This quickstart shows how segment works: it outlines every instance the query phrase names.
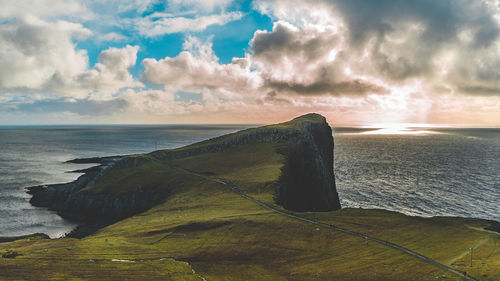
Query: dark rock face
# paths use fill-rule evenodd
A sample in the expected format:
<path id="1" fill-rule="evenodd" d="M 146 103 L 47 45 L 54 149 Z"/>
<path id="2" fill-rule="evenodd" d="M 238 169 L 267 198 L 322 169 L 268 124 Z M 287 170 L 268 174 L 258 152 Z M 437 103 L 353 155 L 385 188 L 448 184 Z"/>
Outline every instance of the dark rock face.
<path id="1" fill-rule="evenodd" d="M 86 192 L 78 192 L 82 187 L 78 189 L 74 182 L 69 184 L 49 186 L 41 192 L 35 193 L 30 201 L 33 205 L 47 208 L 58 211 L 58 214 L 65 218 L 80 221 L 92 221 L 96 220 L 107 221 L 113 221 L 128 217 L 146 210 L 157 204 L 161 201 L 159 194 L 153 189 L 142 189 L 137 191 L 116 196 L 108 194 L 90 194 Z"/>
<path id="2" fill-rule="evenodd" d="M 103 158 L 102 165 L 92 169 L 89 169 L 87 173 L 81 176 L 76 180 L 70 183 L 45 186 L 38 186 L 29 188 L 27 192 L 34 196 L 29 200 L 32 205 L 42 207 L 46 207 L 52 210 L 58 211 L 58 214 L 65 218 L 84 222 L 95 221 L 106 222 L 111 222 L 128 217 L 146 210 L 159 203 L 166 190 L 157 193 L 155 189 L 140 189 L 134 192 L 127 193 L 116 196 L 111 194 L 92 194 L 80 190 L 94 183 L 97 178 L 104 174 L 106 170 L 113 166 L 125 167 L 130 166 L 137 165 L 137 159 L 131 159 L 124 157 L 115 157 L 113 158 Z"/>
<path id="3" fill-rule="evenodd" d="M 295 211 L 326 211 L 337 210 L 341 208 L 340 203 L 336 189 L 333 168 L 333 141 L 332 130 L 323 117 L 324 122 L 318 123 L 305 123 L 302 132 L 302 137 L 295 139 L 293 144 L 286 157 L 286 162 L 282 169 L 281 175 L 279 179 L 276 197 L 276 202 L 287 209 Z"/>

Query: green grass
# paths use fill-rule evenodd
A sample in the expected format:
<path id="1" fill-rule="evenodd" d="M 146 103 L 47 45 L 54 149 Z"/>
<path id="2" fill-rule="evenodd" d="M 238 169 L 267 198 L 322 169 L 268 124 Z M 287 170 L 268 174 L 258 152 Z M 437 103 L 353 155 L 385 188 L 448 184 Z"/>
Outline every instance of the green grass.
<path id="1" fill-rule="evenodd" d="M 197 280 L 191 268 L 208 280 L 429 280 L 447 273 L 395 250 L 345 234 L 317 227 L 310 224 L 293 220 L 271 212 L 229 191 L 227 187 L 201 178 L 186 176 L 193 178 L 189 184 L 181 187 L 182 191 L 174 194 L 164 203 L 146 212 L 124 220 L 101 230 L 96 234 L 83 239 L 25 240 L 0 244 L 0 251 L 10 248 L 22 255 L 12 259 L 0 259 L 0 277 L 15 280 L 32 277 L 35 269 L 40 279 L 61 279 L 96 278 L 102 280 L 135 280 L 139 279 L 156 280 Z M 493 279 L 499 276 L 498 268 L 499 252 L 492 249 L 491 244 L 499 241 L 498 235 L 470 227 L 466 219 L 435 218 L 427 219 L 405 216 L 397 213 L 378 210 L 344 209 L 336 212 L 303 214 L 322 221 L 349 228 L 398 243 L 444 263 L 460 254 L 458 245 L 465 245 L 487 239 L 477 250 L 476 264 L 486 263 L 478 273 Z M 112 262 L 111 259 L 138 260 L 135 262 Z"/>
<path id="2" fill-rule="evenodd" d="M 221 152 L 204 153 L 172 161 L 173 164 L 182 168 L 202 174 L 229 180 L 244 187 L 245 192 L 252 193 L 259 192 L 273 194 L 275 191 L 275 184 L 280 175 L 284 160 L 284 156 L 276 152 L 276 144 L 262 143 L 260 144 L 247 144 L 229 148 Z"/>
<path id="3" fill-rule="evenodd" d="M 160 190 L 166 190 L 170 186 L 174 185 L 179 181 L 177 172 L 170 167 L 157 162 L 147 161 L 136 167 L 118 168 L 114 167 L 109 170 L 106 175 L 98 179 L 95 184 L 85 187 L 81 192 L 98 193 L 104 193 L 117 195 L 134 191 L 138 189 L 145 189 L 154 188 Z M 182 176 L 180 180 L 185 180 Z"/>
<path id="4" fill-rule="evenodd" d="M 22 240 L 9 243 L 0 243 L 0 252 L 10 249 L 22 254 L 14 259 L 0 259 L 0 278 L 15 280 L 33 278 L 35 271 L 37 278 L 60 280 L 94 279 L 105 280 L 135 280 L 139 279 L 156 280 L 202 280 L 192 273 L 192 269 L 208 280 L 331 280 L 429 280 L 447 273 L 395 250 L 345 234 L 323 229 L 316 230 L 316 226 L 290 219 L 271 212 L 233 193 L 226 187 L 203 178 L 165 168 L 167 174 L 173 173 L 179 184 L 176 192 L 163 203 L 146 212 L 113 224 L 84 239 Z M 492 245 L 499 242 L 499 235 L 479 229 L 470 219 L 409 217 L 397 213 L 379 210 L 344 209 L 340 211 L 324 213 L 306 213 L 302 215 L 372 235 L 404 246 L 442 262 L 446 263 L 458 256 L 470 245 L 486 239 L 476 250 L 477 256 L 471 273 L 493 279 L 500 276 L 498 264 L 500 254 Z M 231 174 L 231 169 L 210 170 L 212 177 L 220 177 L 218 171 Z M 466 256 L 450 264 L 462 270 Z M 188 164 L 199 163 L 200 158 L 182 162 L 191 168 Z M 136 262 L 113 262 L 112 259 L 131 260 Z"/>
<path id="5" fill-rule="evenodd" d="M 22 254 L 14 259 L 0 259 L 0 278 L 16 280 L 33 277 L 33 271 L 42 279 L 61 279 L 96 278 L 102 280 L 135 280 L 139 279 L 156 280 L 197 280 L 190 268 L 209 280 L 429 280 L 447 273 L 395 250 L 345 234 L 323 229 L 316 230 L 316 226 L 290 219 L 271 212 L 229 191 L 227 187 L 207 180 L 186 175 L 192 178 L 188 185 L 184 185 L 164 203 L 146 212 L 124 220 L 101 230 L 96 234 L 83 239 L 25 240 L 0 244 L 0 251 L 10 249 Z M 487 263 L 478 269 L 478 274 L 494 278 L 500 276 L 498 269 L 499 252 L 492 249 L 491 244 L 499 242 L 498 235 L 471 227 L 467 223 L 467 219 L 434 218 L 428 219 L 409 217 L 397 213 L 377 210 L 344 209 L 336 212 L 303 214 L 326 222 L 349 228 L 398 243 L 445 263 L 459 254 L 463 247 L 484 239 L 488 240 L 477 248 L 476 265 Z M 112 259 L 141 260 L 134 262 L 111 262 Z M 467 257 L 454 263 L 458 266 Z"/>
<path id="6" fill-rule="evenodd" d="M 283 131 L 292 129 L 296 130 L 304 128 L 305 124 L 310 123 L 321 123 L 326 122 L 326 119 L 320 115 L 316 114 L 307 114 L 296 118 L 290 121 L 281 123 L 264 126 L 256 128 L 252 128 L 221 136 L 210 139 L 179 148 L 175 149 L 167 150 L 162 150 L 156 151 L 151 153 L 151 155 L 157 158 L 168 158 L 173 155 L 196 149 L 210 146 L 216 144 L 222 143 L 231 139 L 254 132 L 267 130 L 270 129 L 275 129 L 279 131 Z"/>
<path id="7" fill-rule="evenodd" d="M 362 239 L 276 214 L 232 192 L 227 186 L 214 182 L 210 179 L 226 179 L 235 183 L 248 194 L 278 208 L 272 200 L 284 158 L 279 152 L 283 148 L 278 144 L 260 144 L 236 145 L 218 153 L 208 152 L 177 159 L 158 157 L 162 154 L 140 155 L 130 157 L 130 163 L 115 167 L 93 185 L 86 188 L 85 192 L 120 195 L 141 188 L 153 188 L 159 192 L 168 192 L 169 196 L 164 202 L 145 212 L 123 220 L 102 229 L 92 235 L 82 239 L 61 238 L 52 240 L 30 237 L 7 243 L 0 243 L 0 254 L 11 250 L 19 254 L 14 258 L 0 258 L 0 280 L 86 280 L 202 280 L 200 276 L 209 280 L 434 280 L 443 275 L 452 280 L 456 279 L 452 274 L 425 263 L 394 249 Z M 359 232 L 400 245 L 483 280 L 500 280 L 500 234 L 485 230 L 487 221 L 461 218 L 419 218 L 382 210 L 343 209 L 338 211 L 321 213 L 307 212 L 299 215 Z M 301 126 L 303 120 L 310 118 L 314 121 L 319 116 L 311 115 L 293 123 L 275 126 Z M 473 267 L 468 264 L 470 247 L 475 247 Z M 173 167 L 178 167 L 204 175 L 200 177 Z"/>

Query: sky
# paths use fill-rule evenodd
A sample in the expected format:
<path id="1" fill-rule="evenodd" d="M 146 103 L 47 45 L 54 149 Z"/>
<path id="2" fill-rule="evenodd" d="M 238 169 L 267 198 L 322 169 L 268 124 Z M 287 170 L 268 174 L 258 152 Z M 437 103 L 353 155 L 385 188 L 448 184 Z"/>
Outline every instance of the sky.
<path id="1" fill-rule="evenodd" d="M 268 0 L 239 1 L 223 0 L 0 0 L 0 125 L 37 124 L 124 124 L 237 123 L 254 124 L 280 122 L 308 112 L 321 113 L 332 125 L 357 126 L 384 124 L 406 124 L 471 127 L 500 127 L 500 0 Z"/>

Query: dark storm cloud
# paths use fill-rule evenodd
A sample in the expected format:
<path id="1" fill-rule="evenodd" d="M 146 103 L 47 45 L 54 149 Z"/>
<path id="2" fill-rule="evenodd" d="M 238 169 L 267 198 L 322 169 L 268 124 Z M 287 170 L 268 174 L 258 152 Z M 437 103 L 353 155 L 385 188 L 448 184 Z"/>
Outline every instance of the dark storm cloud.
<path id="1" fill-rule="evenodd" d="M 257 1 L 257 7 L 264 13 L 270 14 L 279 20 L 271 32 L 256 32 L 251 45 L 255 60 L 269 69 L 279 70 L 287 79 L 281 79 L 269 71 L 264 80 L 271 87 L 277 90 L 282 89 L 301 94 L 318 94 L 330 92 L 335 94 L 343 90 L 349 91 L 341 94 L 384 93 L 358 81 L 356 75 L 368 78 L 361 81 L 369 84 L 377 80 L 391 86 L 403 86 L 408 82 L 413 84 L 417 82 L 430 89 L 438 85 L 445 85 L 453 92 L 472 95 L 498 95 L 500 71 L 500 11 L 498 1 L 492 0 L 302 0 Z M 327 58 L 332 49 L 336 52 L 333 60 Z M 321 73 L 326 70 L 326 76 Z"/>
<path id="2" fill-rule="evenodd" d="M 499 95 L 500 97 L 500 85 L 490 87 L 490 86 L 467 85 L 466 85 L 459 85 L 458 88 L 459 92 L 467 94 L 472 94 L 486 96 L 492 96 Z"/>
<path id="3" fill-rule="evenodd" d="M 272 32 L 257 32 L 251 42 L 253 54 L 255 58 L 265 60 L 273 64 L 286 57 L 302 57 L 306 61 L 314 61 L 320 58 L 334 46 L 338 44 L 338 35 L 327 32 L 320 33 L 306 32 L 301 32 L 293 29 L 293 27 L 283 23 L 277 23 L 273 28 Z"/>
<path id="4" fill-rule="evenodd" d="M 391 79 L 400 80 L 433 73 L 434 69 L 432 60 L 438 52 L 450 45 L 459 44 L 470 50 L 486 48 L 490 47 L 498 40 L 500 33 L 500 28 L 485 2 L 481 1 L 457 0 L 408 0 L 404 1 L 392 0 L 363 1 L 359 0 L 335 0 L 329 1 L 333 9 L 339 13 L 348 27 L 348 36 L 351 48 L 365 48 L 368 41 L 372 39 L 376 42 L 370 51 L 377 70 Z M 405 48 L 413 48 L 412 53 L 405 50 L 398 50 L 398 46 L 389 42 L 387 38 L 409 23 L 419 25 L 423 30 L 418 34 L 413 42 L 407 42 Z M 472 37 L 469 43 L 460 42 L 459 33 L 470 30 Z M 387 51 L 382 51 L 384 46 Z"/>
<path id="5" fill-rule="evenodd" d="M 292 25 L 285 22 L 275 22 L 272 32 L 264 31 L 256 32 L 251 42 L 252 58 L 255 63 L 260 66 L 265 89 L 269 89 L 272 92 L 312 96 L 326 95 L 337 96 L 358 96 L 370 93 L 387 93 L 388 91 L 382 87 L 370 82 L 352 78 L 345 75 L 344 67 L 347 65 L 345 51 L 341 51 L 339 35 L 335 30 L 327 29 L 321 31 L 316 29 L 301 30 Z M 330 53 L 335 52 L 334 59 Z"/>
<path id="6" fill-rule="evenodd" d="M 330 95 L 334 96 L 347 95 L 364 95 L 368 93 L 387 93 L 387 90 L 379 86 L 359 80 L 354 80 L 338 82 L 330 81 L 316 81 L 310 84 L 306 84 L 297 82 L 290 82 L 267 80 L 265 84 L 268 88 L 275 89 L 276 91 L 292 93 L 303 95 Z"/>
<path id="7" fill-rule="evenodd" d="M 409 21 L 425 24 L 425 31 L 421 38 L 428 44 L 437 44 L 456 39 L 458 32 L 466 28 L 475 29 L 474 44 L 482 47 L 491 45 L 499 36 L 499 28 L 492 15 L 488 10 L 487 5 L 482 1 L 458 0 L 379 0 L 375 1 L 367 0 L 334 0 L 330 2 L 340 13 L 349 27 L 350 37 L 354 44 L 360 43 L 365 40 L 371 35 L 382 37 L 398 28 L 398 24 Z"/>

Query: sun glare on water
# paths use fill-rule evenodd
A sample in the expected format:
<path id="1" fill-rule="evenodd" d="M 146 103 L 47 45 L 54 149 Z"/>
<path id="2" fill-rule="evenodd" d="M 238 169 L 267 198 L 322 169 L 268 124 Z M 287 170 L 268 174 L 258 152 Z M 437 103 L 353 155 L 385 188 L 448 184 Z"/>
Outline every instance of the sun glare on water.
<path id="1" fill-rule="evenodd" d="M 363 128 L 372 128 L 375 130 L 371 130 L 361 133 L 362 134 L 387 135 L 420 135 L 435 134 L 439 132 L 427 130 L 425 129 L 433 127 L 427 124 L 377 124 L 372 126 L 366 126 Z"/>

